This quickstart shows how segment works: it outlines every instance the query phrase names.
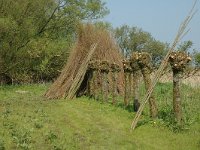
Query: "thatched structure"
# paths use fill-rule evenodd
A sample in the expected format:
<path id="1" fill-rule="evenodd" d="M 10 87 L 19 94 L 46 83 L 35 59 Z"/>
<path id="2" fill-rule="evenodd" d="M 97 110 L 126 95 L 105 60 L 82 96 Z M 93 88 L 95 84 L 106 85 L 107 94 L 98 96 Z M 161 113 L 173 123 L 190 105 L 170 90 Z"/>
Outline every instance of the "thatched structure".
<path id="1" fill-rule="evenodd" d="M 87 25 L 80 25 L 80 26 L 78 30 L 78 38 L 76 43 L 73 49 L 72 50 L 67 63 L 60 75 L 54 83 L 53 83 L 45 94 L 45 97 L 52 99 L 63 98 L 65 97 L 72 98 L 78 95 L 82 95 L 87 93 L 89 81 L 91 78 L 91 72 L 88 66 L 87 68 L 81 70 L 81 64 L 86 61 L 92 45 L 96 43 L 98 44 L 95 48 L 94 53 L 91 58 L 90 61 L 112 61 L 112 63 L 115 63 L 119 65 L 122 70 L 123 66 L 122 62 L 123 58 L 119 51 L 119 48 L 109 32 L 104 29 L 100 29 L 90 24 L 85 24 Z M 123 93 L 123 72 L 119 72 L 119 75 L 117 81 L 117 89 L 119 93 Z M 78 89 L 77 88 L 73 90 L 74 94 L 69 93 L 71 87 L 75 85 Z M 75 80 L 79 74 L 78 83 Z M 87 62 L 86 65 L 89 65 L 89 62 Z M 83 78 L 80 77 L 83 76 Z"/>

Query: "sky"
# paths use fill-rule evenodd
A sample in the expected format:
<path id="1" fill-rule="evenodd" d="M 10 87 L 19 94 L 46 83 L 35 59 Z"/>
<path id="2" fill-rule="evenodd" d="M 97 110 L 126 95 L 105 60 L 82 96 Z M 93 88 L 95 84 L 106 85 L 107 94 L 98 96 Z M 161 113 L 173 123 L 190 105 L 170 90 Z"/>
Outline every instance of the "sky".
<path id="1" fill-rule="evenodd" d="M 173 42 L 181 23 L 183 22 L 191 9 L 193 5 L 194 1 L 192 0 L 104 0 L 108 9 L 110 10 L 110 14 L 106 16 L 104 20 L 111 23 L 115 27 L 119 27 L 125 24 L 131 26 L 135 26 L 141 28 L 145 31 L 149 32 L 156 39 L 165 42 L 171 43 Z M 182 42 L 190 39 L 193 43 L 193 48 L 200 51 L 200 0 L 199 0 L 196 6 L 196 9 L 199 9 L 189 24 L 188 29 L 190 28 L 190 32 L 183 38 Z"/>

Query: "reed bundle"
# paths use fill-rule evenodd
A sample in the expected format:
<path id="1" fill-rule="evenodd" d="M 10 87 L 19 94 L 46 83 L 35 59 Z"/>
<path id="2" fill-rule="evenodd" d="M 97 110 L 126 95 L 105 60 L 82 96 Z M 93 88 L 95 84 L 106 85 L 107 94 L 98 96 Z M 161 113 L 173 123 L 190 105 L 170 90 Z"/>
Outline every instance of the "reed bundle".
<path id="1" fill-rule="evenodd" d="M 86 90 L 87 82 L 88 78 L 86 74 L 82 82 L 80 81 L 82 80 L 77 81 L 78 77 L 76 76 L 80 76 L 79 77 L 83 75 L 82 73 L 87 71 L 90 67 L 84 66 L 89 62 L 85 63 L 84 63 L 87 58 L 90 54 L 91 46 L 96 43 L 98 43 L 90 60 L 88 61 L 100 61 L 104 60 L 108 61 L 111 60 L 115 63 L 119 65 L 122 70 L 123 66 L 122 62 L 123 56 L 120 54 L 119 47 L 114 40 L 114 39 L 109 32 L 104 29 L 101 29 L 96 27 L 91 24 L 87 24 L 83 25 L 80 25 L 77 32 L 78 32 L 78 36 L 77 41 L 69 56 L 68 61 L 66 65 L 63 69 L 60 75 L 50 87 L 45 94 L 45 96 L 49 99 L 55 99 L 69 97 L 67 98 L 72 98 L 75 91 L 75 95 L 79 95 L 78 92 L 84 93 L 83 89 L 84 90 Z M 117 84 L 119 92 L 123 93 L 123 72 L 119 72 L 119 77 L 117 81 Z M 69 93 L 73 91 L 72 95 Z M 79 89 L 79 86 L 80 82 L 81 84 Z M 72 91 L 72 86 L 74 87 Z"/>

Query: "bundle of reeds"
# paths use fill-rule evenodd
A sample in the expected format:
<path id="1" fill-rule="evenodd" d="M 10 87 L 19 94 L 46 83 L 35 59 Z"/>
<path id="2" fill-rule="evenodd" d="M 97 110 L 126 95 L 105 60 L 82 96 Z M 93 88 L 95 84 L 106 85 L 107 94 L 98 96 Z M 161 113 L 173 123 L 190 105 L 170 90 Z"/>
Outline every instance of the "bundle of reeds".
<path id="1" fill-rule="evenodd" d="M 89 54 L 91 46 L 95 43 L 98 43 L 94 52 L 90 60 L 90 61 L 101 60 L 107 60 L 107 61 L 111 60 L 120 66 L 121 70 L 123 67 L 122 61 L 123 57 L 120 53 L 119 48 L 119 47 L 114 40 L 109 32 L 104 29 L 100 29 L 90 24 L 86 24 L 84 25 L 80 25 L 77 32 L 78 32 L 78 38 L 76 43 L 70 54 L 68 61 L 66 65 L 63 69 L 60 75 L 47 91 L 44 96 L 48 98 L 49 99 L 55 99 L 68 96 L 71 87 L 74 83 L 77 76 L 80 70 L 81 65 Z M 82 91 L 86 90 L 87 82 L 88 78 L 85 75 L 84 78 L 79 88 L 75 91 L 75 95 L 78 95 L 77 91 L 78 92 L 85 93 Z M 121 72 L 118 79 L 117 84 L 119 92 L 123 93 L 123 73 Z M 85 68 L 87 70 L 88 68 L 89 67 Z"/>

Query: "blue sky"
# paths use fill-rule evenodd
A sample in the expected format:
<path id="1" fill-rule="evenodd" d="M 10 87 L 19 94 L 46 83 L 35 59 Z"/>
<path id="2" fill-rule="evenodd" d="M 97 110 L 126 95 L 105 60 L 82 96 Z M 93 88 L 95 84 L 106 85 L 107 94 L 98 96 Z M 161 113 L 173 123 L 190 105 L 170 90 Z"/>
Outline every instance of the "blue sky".
<path id="1" fill-rule="evenodd" d="M 106 16 L 104 20 L 110 22 L 114 27 L 118 27 L 122 25 L 126 24 L 130 26 L 136 26 L 141 28 L 145 31 L 150 32 L 155 39 L 165 42 L 172 43 L 176 35 L 178 29 L 181 23 L 185 18 L 191 8 L 193 4 L 193 0 L 103 0 L 107 3 L 106 5 L 110 11 L 110 15 Z M 196 9 L 199 9 L 197 13 L 192 20 L 188 27 L 192 29 L 190 31 L 182 41 L 189 40 L 193 41 L 194 45 L 192 46 L 200 52 L 200 1 L 198 1 Z"/>

